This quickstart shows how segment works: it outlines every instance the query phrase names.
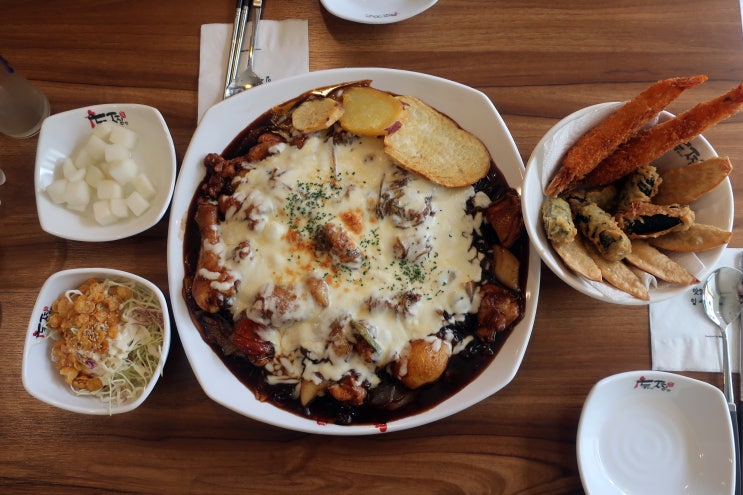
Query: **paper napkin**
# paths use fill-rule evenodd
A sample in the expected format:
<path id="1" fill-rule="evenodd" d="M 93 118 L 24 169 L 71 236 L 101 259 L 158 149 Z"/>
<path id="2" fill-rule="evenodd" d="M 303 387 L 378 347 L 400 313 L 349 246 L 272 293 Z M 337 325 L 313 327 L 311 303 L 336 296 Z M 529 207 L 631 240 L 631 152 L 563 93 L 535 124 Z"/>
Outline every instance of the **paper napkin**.
<path id="1" fill-rule="evenodd" d="M 649 310 L 652 370 L 719 372 L 722 367 L 721 340 L 719 329 L 705 314 L 702 302 L 703 280 L 700 284 L 690 287 L 683 293 L 670 299 L 650 304 Z M 740 332 L 736 321 L 729 326 L 727 331 L 731 352 L 730 358 L 733 371 L 740 370 L 739 347 Z M 739 268 L 742 249 L 728 248 L 723 253 L 715 268 L 726 266 Z"/>
<path id="2" fill-rule="evenodd" d="M 254 71 L 267 82 L 308 72 L 309 64 L 308 21 L 292 19 L 283 21 L 261 20 L 258 31 L 254 56 Z M 232 32 L 232 24 L 206 24 L 201 26 L 200 58 L 198 96 L 198 120 L 200 121 L 207 109 L 222 99 Z M 249 22 L 246 29 L 240 66 L 238 72 L 244 69 L 247 59 L 248 38 L 250 27 Z"/>

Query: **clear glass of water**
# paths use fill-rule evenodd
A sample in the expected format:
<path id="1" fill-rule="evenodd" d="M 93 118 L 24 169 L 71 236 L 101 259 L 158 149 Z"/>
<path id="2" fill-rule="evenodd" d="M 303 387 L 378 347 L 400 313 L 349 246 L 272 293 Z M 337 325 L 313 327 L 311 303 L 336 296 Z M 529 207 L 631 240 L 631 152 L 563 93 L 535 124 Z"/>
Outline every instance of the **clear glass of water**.
<path id="1" fill-rule="evenodd" d="M 17 138 L 27 138 L 37 134 L 43 121 L 50 113 L 50 107 L 48 99 L 39 89 L 34 86 L 25 78 L 14 70 L 10 64 L 0 54 L 0 133 Z"/>

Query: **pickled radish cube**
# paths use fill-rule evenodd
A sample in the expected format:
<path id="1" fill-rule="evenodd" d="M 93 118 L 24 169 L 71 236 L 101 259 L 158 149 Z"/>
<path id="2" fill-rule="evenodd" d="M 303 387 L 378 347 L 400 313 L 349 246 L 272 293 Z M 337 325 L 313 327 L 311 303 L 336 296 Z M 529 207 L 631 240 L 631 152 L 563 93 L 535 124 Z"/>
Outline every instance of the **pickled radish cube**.
<path id="1" fill-rule="evenodd" d="M 140 173 L 140 174 L 133 178 L 132 182 L 136 191 L 140 193 L 145 199 L 150 200 L 155 196 L 157 192 L 154 186 L 148 177 L 144 173 Z"/>
<path id="2" fill-rule="evenodd" d="M 130 154 L 130 150 L 127 148 L 119 144 L 105 144 L 104 153 L 104 158 L 106 162 L 113 162 L 123 160 L 129 158 Z"/>
<path id="3" fill-rule="evenodd" d="M 77 168 L 72 160 L 68 158 L 65 158 L 62 165 L 62 173 L 64 178 L 70 181 L 78 181 L 83 179 L 85 175 L 85 170 Z"/>
<path id="4" fill-rule="evenodd" d="M 137 135 L 135 132 L 128 129 L 120 125 L 117 125 L 112 128 L 110 133 L 108 139 L 110 143 L 119 144 L 129 149 L 133 148 L 135 144 L 137 139 Z"/>
<path id="5" fill-rule="evenodd" d="M 86 169 L 87 167 L 96 165 L 97 161 L 88 152 L 86 147 L 84 147 L 78 151 L 73 160 L 76 167 L 82 169 Z"/>
<path id="6" fill-rule="evenodd" d="M 65 202 L 65 191 L 68 180 L 63 178 L 54 181 L 47 186 L 46 191 L 53 203 L 60 204 Z"/>
<path id="7" fill-rule="evenodd" d="M 103 171 L 99 167 L 95 166 L 91 166 L 86 169 L 85 176 L 85 181 L 92 187 L 97 188 L 99 182 L 105 179 L 105 175 Z"/>
<path id="8" fill-rule="evenodd" d="M 126 199 L 126 202 L 130 210 L 137 216 L 141 215 L 148 209 L 150 205 L 148 201 L 139 193 L 137 191 L 133 191 Z"/>
<path id="9" fill-rule="evenodd" d="M 135 161 L 129 158 L 109 163 L 108 170 L 108 174 L 122 185 L 125 185 L 131 181 L 139 172 L 139 168 Z"/>
<path id="10" fill-rule="evenodd" d="M 98 124 L 93 128 L 92 133 L 102 139 L 107 140 L 110 134 L 110 133 L 114 126 L 114 124 L 110 122 L 104 122 L 99 124 Z"/>
<path id="11" fill-rule="evenodd" d="M 87 204 L 83 205 L 72 205 L 68 204 L 67 203 L 66 208 L 72 211 L 79 212 L 85 212 L 85 209 L 86 211 L 88 205 Z"/>
<path id="12" fill-rule="evenodd" d="M 101 225 L 109 225 L 118 221 L 120 219 L 112 212 L 109 200 L 100 200 L 93 203 L 93 212 L 95 220 Z"/>
<path id="13" fill-rule="evenodd" d="M 65 187 L 64 196 L 64 200 L 70 207 L 79 206 L 84 207 L 89 203 L 91 194 L 89 185 L 83 180 L 73 182 L 69 180 Z"/>
<path id="14" fill-rule="evenodd" d="M 104 159 L 105 148 L 107 144 L 103 139 L 93 133 L 88 139 L 85 145 L 85 150 L 94 161 L 100 161 Z"/>
<path id="15" fill-rule="evenodd" d="M 117 218 L 125 218 L 129 216 L 129 208 L 125 199 L 123 198 L 110 198 L 110 205 L 111 211 Z"/>
<path id="16" fill-rule="evenodd" d="M 123 190 L 121 184 L 114 180 L 110 179 L 102 179 L 98 184 L 96 188 L 97 198 L 103 200 L 101 199 L 122 198 L 123 196 Z"/>

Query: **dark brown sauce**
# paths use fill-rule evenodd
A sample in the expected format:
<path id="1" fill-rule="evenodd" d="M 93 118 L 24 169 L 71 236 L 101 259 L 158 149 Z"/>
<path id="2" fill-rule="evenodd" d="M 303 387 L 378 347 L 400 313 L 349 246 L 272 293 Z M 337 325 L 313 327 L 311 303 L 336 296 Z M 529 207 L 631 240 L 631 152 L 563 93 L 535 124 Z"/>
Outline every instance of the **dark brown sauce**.
<path id="1" fill-rule="evenodd" d="M 461 352 L 452 356 L 444 374 L 435 382 L 415 390 L 408 389 L 384 372 L 380 372 L 381 384 L 370 392 L 365 405 L 355 407 L 338 402 L 327 394 L 316 398 L 307 406 L 302 406 L 299 400 L 293 397 L 294 385 L 270 386 L 265 381 L 265 372 L 242 357 L 228 354 L 220 343 L 219 333 L 231 333 L 232 315 L 226 309 L 214 315 L 201 310 L 191 296 L 191 284 L 198 260 L 201 238 L 194 217 L 197 194 L 191 204 L 185 228 L 184 245 L 185 276 L 183 294 L 193 321 L 204 339 L 234 375 L 262 401 L 266 401 L 294 414 L 323 423 L 348 424 L 384 424 L 428 410 L 455 394 L 476 378 L 493 360 L 524 313 L 525 304 L 524 293 L 519 294 L 520 316 L 508 329 L 497 334 L 494 342 L 484 342 L 476 338 Z M 305 94 L 262 115 L 238 135 L 221 154 L 226 159 L 242 156 L 255 144 L 258 136 L 277 125 L 277 108 L 289 108 L 306 96 Z M 492 245 L 497 242 L 496 234 L 487 222 L 483 222 L 480 235 L 475 234 L 474 245 L 485 254 L 483 261 L 483 281 L 497 283 L 491 273 Z M 490 174 L 473 186 L 476 190 L 485 192 L 493 201 L 510 189 L 503 176 L 492 161 Z M 510 250 L 520 261 L 520 286 L 525 288 L 528 269 L 528 237 L 524 232 Z M 476 315 L 468 315 L 464 322 L 442 328 L 452 331 L 455 336 L 453 345 L 466 336 L 472 334 L 477 325 Z M 470 205 L 472 214 L 475 208 Z"/>

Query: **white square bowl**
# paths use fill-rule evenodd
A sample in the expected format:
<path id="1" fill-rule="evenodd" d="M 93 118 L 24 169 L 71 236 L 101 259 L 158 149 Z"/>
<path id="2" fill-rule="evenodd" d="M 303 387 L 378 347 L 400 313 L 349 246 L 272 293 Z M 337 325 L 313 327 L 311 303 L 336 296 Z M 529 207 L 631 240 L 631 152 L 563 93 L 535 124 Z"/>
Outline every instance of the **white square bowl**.
<path id="1" fill-rule="evenodd" d="M 642 370 L 621 373 L 602 379 L 592 388 L 585 401 L 578 428 L 576 449 L 581 480 L 587 495 L 624 495 L 643 494 L 666 495 L 701 493 L 708 495 L 732 495 L 735 483 L 735 453 L 731 419 L 726 401 L 721 391 L 710 384 L 680 375 L 661 371 Z"/>
<path id="2" fill-rule="evenodd" d="M 172 138 L 163 117 L 157 109 L 141 104 L 103 104 L 84 107 L 50 116 L 43 122 L 38 141 L 34 175 L 37 210 L 42 229 L 52 235 L 71 240 L 98 242 L 115 240 L 133 236 L 155 225 L 162 218 L 170 203 L 176 179 L 176 158 Z M 96 222 L 91 211 L 77 212 L 55 203 L 50 198 L 46 189 L 54 180 L 61 177 L 61 164 L 65 158 L 73 157 L 81 147 L 85 145 L 95 126 L 104 122 L 125 126 L 137 134 L 137 143 L 132 152 L 132 157 L 154 185 L 157 194 L 150 201 L 150 207 L 140 216 L 131 216 L 118 222 L 104 226 Z"/>
<path id="3" fill-rule="evenodd" d="M 41 401 L 61 409 L 83 414 L 100 415 L 109 415 L 129 412 L 142 404 L 154 388 L 162 372 L 169 350 L 171 338 L 170 320 L 166 299 L 158 287 L 146 279 L 124 271 L 102 268 L 81 268 L 61 271 L 50 276 L 42 287 L 32 312 L 25 341 L 22 366 L 22 382 L 29 394 Z M 56 368 L 51 357 L 53 342 L 43 324 L 48 317 L 52 303 L 67 290 L 75 288 L 90 278 L 108 279 L 133 282 L 151 291 L 157 300 L 163 316 L 163 341 L 159 363 L 149 383 L 140 395 L 134 400 L 117 406 L 108 404 L 96 397 L 75 394 L 67 384 Z"/>

